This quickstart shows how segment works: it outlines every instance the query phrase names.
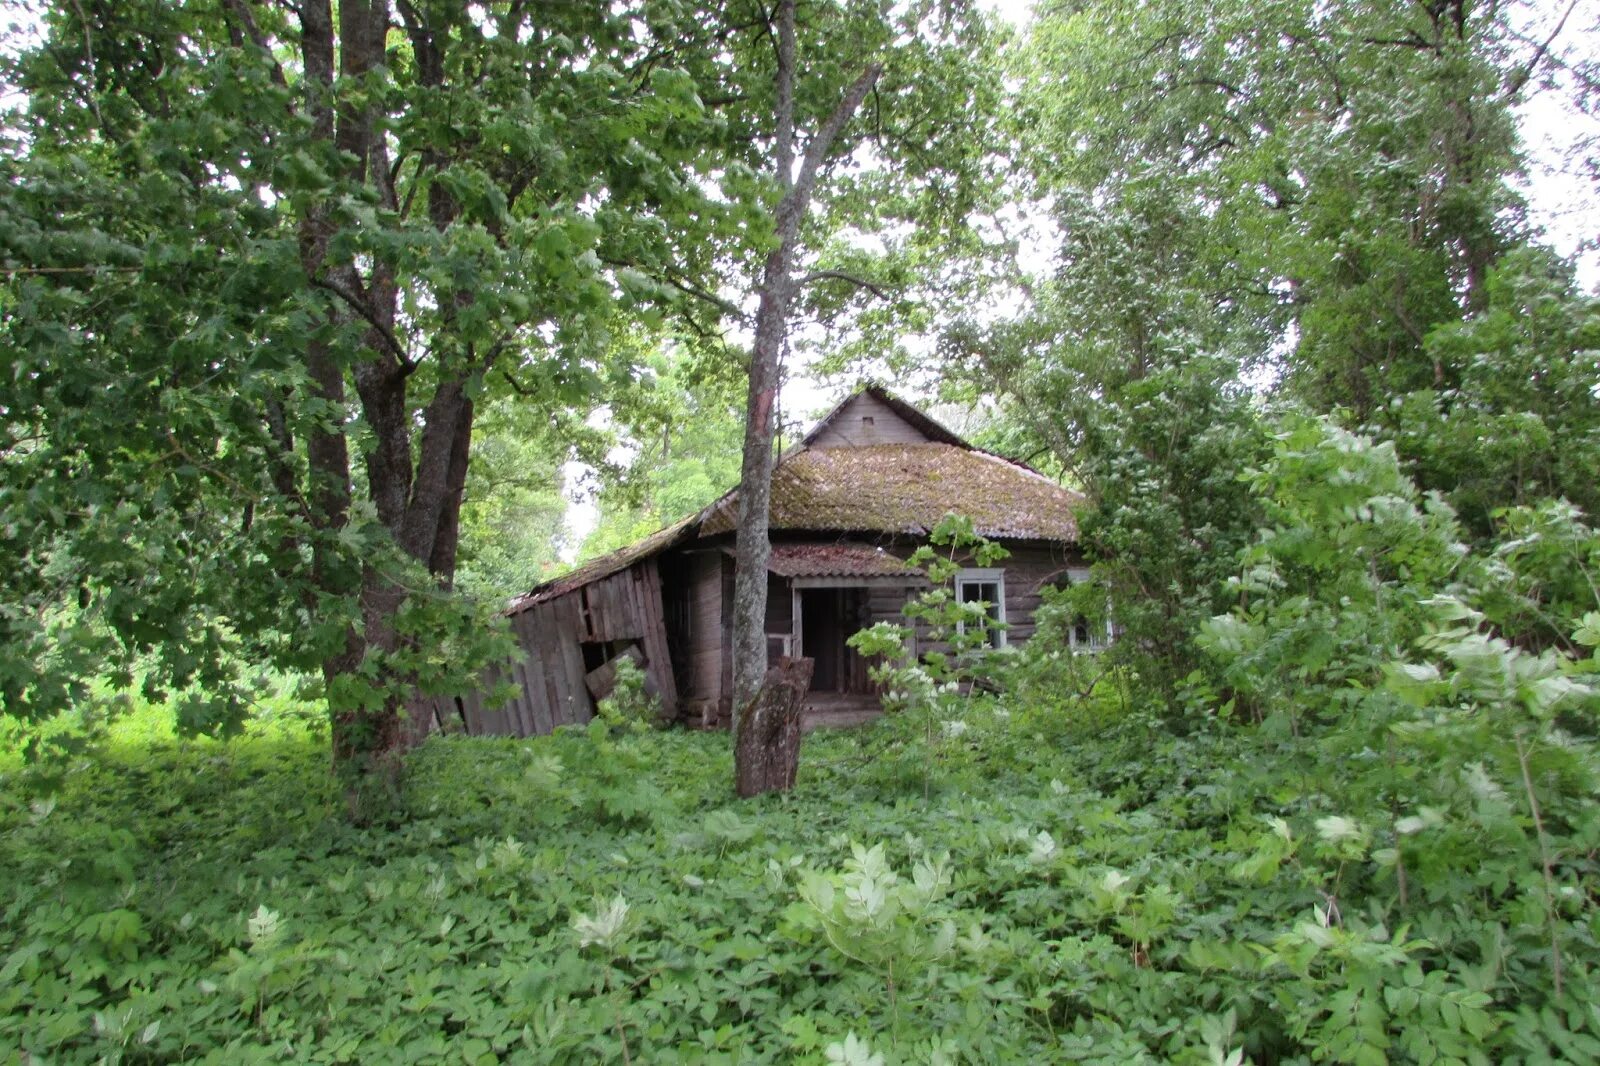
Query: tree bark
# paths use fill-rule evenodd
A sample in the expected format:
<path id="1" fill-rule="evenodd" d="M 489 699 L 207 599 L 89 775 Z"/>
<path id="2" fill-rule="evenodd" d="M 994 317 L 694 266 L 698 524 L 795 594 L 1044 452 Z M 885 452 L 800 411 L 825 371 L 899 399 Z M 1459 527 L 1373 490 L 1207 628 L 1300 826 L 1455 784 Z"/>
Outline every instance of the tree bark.
<path id="1" fill-rule="evenodd" d="M 811 658 L 791 659 L 786 657 L 770 670 L 754 699 L 737 716 L 735 730 L 736 791 L 740 797 L 747 798 L 771 791 L 787 791 L 793 788 L 796 778 L 802 734 L 801 707 L 813 675 L 814 662 Z"/>
<path id="2" fill-rule="evenodd" d="M 327 311 L 332 322 L 359 320 L 368 324 L 363 353 L 353 366 L 340 367 L 322 341 L 313 341 L 306 358 L 320 396 L 335 410 L 347 406 L 347 373 L 371 438 L 365 456 L 366 492 L 398 549 L 424 565 L 443 588 L 452 584 L 473 416 L 467 383 L 481 369 L 468 351 L 466 365 L 443 367 L 421 413 L 419 434 L 409 389 L 415 367 L 395 338 L 399 288 L 390 265 L 378 259 L 365 266 L 329 262 L 328 249 L 334 226 L 325 208 L 315 205 L 300 222 L 300 258 L 308 279 L 340 298 Z M 367 564 L 356 577 L 319 571 L 315 583 L 326 591 L 358 597 L 359 613 L 343 645 L 322 664 L 331 704 L 333 758 L 346 783 L 346 798 L 352 817 L 363 821 L 380 812 L 399 783 L 402 756 L 428 732 L 414 701 L 397 694 L 405 689 L 407 678 L 385 676 L 385 694 L 374 704 L 340 692 L 340 683 L 370 655 L 389 656 L 403 649 L 395 619 L 409 593 L 383 565 Z M 300 6 L 301 43 L 314 136 L 338 148 L 349 162 L 345 178 L 376 187 L 385 206 L 396 208 L 388 148 L 379 130 L 376 106 L 355 96 L 336 104 L 334 76 L 355 83 L 387 63 L 385 50 L 391 23 L 390 0 L 308 0 Z M 346 432 L 338 427 L 314 432 L 306 443 L 313 482 L 311 498 L 318 528 L 340 528 L 349 521 L 352 485 Z M 400 5 L 424 83 L 442 85 L 445 73 L 427 20 L 403 0 Z M 429 222 L 442 231 L 456 221 L 460 205 L 436 184 L 429 191 Z M 428 160 L 438 167 L 445 160 L 436 152 Z"/>

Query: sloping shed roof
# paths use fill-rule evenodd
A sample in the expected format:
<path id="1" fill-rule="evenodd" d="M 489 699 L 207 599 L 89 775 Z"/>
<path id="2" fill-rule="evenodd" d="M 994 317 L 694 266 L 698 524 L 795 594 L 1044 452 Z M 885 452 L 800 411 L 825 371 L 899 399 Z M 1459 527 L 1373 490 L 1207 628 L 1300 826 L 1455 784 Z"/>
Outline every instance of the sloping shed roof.
<path id="1" fill-rule="evenodd" d="M 506 614 L 515 614 L 533 605 L 561 596 L 584 585 L 612 575 L 681 541 L 692 538 L 698 515 L 690 515 L 628 546 L 595 558 L 554 580 L 534 587 L 527 593 L 512 600 L 507 609 Z"/>
<path id="2" fill-rule="evenodd" d="M 977 533 L 987 537 L 1072 541 L 1078 536 L 1074 512 L 1083 498 L 1024 466 L 974 449 L 932 442 L 799 451 L 786 455 L 773 474 L 771 529 L 924 534 L 952 511 L 970 516 Z M 731 492 L 707 510 L 699 533 L 704 536 L 734 531 L 737 521 L 737 495 Z"/>
<path id="3" fill-rule="evenodd" d="M 907 567 L 903 559 L 878 547 L 853 543 L 834 543 L 830 544 L 780 544 L 772 547 L 768 571 L 782 577 L 902 577 L 913 579 L 920 575 Z"/>

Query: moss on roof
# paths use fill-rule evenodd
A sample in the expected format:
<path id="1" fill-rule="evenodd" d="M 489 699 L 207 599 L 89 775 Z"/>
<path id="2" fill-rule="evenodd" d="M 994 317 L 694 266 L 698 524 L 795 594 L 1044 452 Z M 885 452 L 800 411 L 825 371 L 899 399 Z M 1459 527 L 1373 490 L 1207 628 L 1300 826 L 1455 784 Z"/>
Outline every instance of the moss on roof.
<path id="1" fill-rule="evenodd" d="M 1083 498 L 1020 464 L 977 450 L 934 442 L 823 449 L 804 449 L 784 457 L 774 472 L 770 526 L 775 530 L 803 530 L 924 534 L 951 512 L 968 515 L 979 533 L 988 537 L 1073 541 L 1078 536 L 1074 512 Z M 730 493 L 707 510 L 699 532 L 703 537 L 734 530 L 737 520 L 737 494 Z"/>
<path id="2" fill-rule="evenodd" d="M 769 572 L 782 577 L 805 577 L 900 578 L 909 583 L 921 578 L 921 573 L 908 567 L 904 559 L 877 546 L 845 542 L 834 542 L 822 544 L 773 544 L 769 564 Z"/>
<path id="3" fill-rule="evenodd" d="M 773 531 L 925 534 L 950 512 L 971 517 L 976 532 L 986 537 L 1073 542 L 1078 534 L 1074 513 L 1084 499 L 1024 465 L 974 448 L 911 406 L 873 385 L 864 390 L 890 405 L 930 440 L 924 443 L 812 448 L 806 446 L 859 392 L 839 404 L 798 447 L 782 456 L 773 474 L 770 525 Z M 632 545 L 594 560 L 514 600 L 507 613 L 514 613 L 610 575 L 666 549 L 698 538 L 733 532 L 737 524 L 738 496 L 735 488 L 706 508 Z"/>

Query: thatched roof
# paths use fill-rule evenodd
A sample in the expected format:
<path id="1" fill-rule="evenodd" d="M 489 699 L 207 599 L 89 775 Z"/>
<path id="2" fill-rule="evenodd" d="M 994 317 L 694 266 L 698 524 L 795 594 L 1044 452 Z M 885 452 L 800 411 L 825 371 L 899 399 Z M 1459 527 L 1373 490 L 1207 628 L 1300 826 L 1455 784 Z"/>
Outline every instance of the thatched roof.
<path id="1" fill-rule="evenodd" d="M 986 537 L 1073 541 L 1078 534 L 1074 513 L 1083 498 L 1026 467 L 975 449 L 933 442 L 824 449 L 802 449 L 785 456 L 774 471 L 770 521 L 773 531 L 821 531 L 925 534 L 952 511 L 972 518 L 976 532 Z M 737 522 L 737 493 L 730 493 L 706 510 L 699 532 L 702 537 L 735 530 Z"/>
<path id="2" fill-rule="evenodd" d="M 1075 513 L 1083 498 L 1023 464 L 978 449 L 878 386 L 869 386 L 841 402 L 795 447 L 781 457 L 774 472 L 769 525 L 774 532 L 797 532 L 924 535 L 950 513 L 971 517 L 975 531 L 984 537 L 1069 542 L 1077 540 Z M 510 614 L 607 577 L 666 549 L 700 538 L 733 532 L 737 527 L 738 495 L 734 488 L 708 507 L 628 547 L 597 558 L 515 600 L 509 608 Z M 884 403 L 925 438 L 924 442 L 823 448 L 809 446 L 855 397 L 866 394 Z M 776 568 L 790 558 L 775 548 L 773 573 L 798 576 Z M 857 554 L 850 565 L 868 566 L 867 556 Z M 836 555 L 831 564 L 845 566 L 844 555 Z M 871 565 L 882 568 L 889 563 L 874 557 Z M 836 554 L 844 546 L 837 544 L 825 546 Z"/>

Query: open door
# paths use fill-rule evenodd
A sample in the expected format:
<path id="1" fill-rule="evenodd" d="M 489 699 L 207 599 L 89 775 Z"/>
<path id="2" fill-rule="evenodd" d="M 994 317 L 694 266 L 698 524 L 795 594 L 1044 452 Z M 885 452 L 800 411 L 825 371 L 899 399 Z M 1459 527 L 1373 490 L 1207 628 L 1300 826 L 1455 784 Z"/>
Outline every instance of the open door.
<path id="1" fill-rule="evenodd" d="M 800 589 L 801 654 L 812 659 L 815 663 L 810 691 L 820 693 L 857 694 L 866 695 L 875 691 L 868 675 L 868 661 L 845 642 L 869 623 L 867 589 L 856 587 L 822 587 Z"/>

